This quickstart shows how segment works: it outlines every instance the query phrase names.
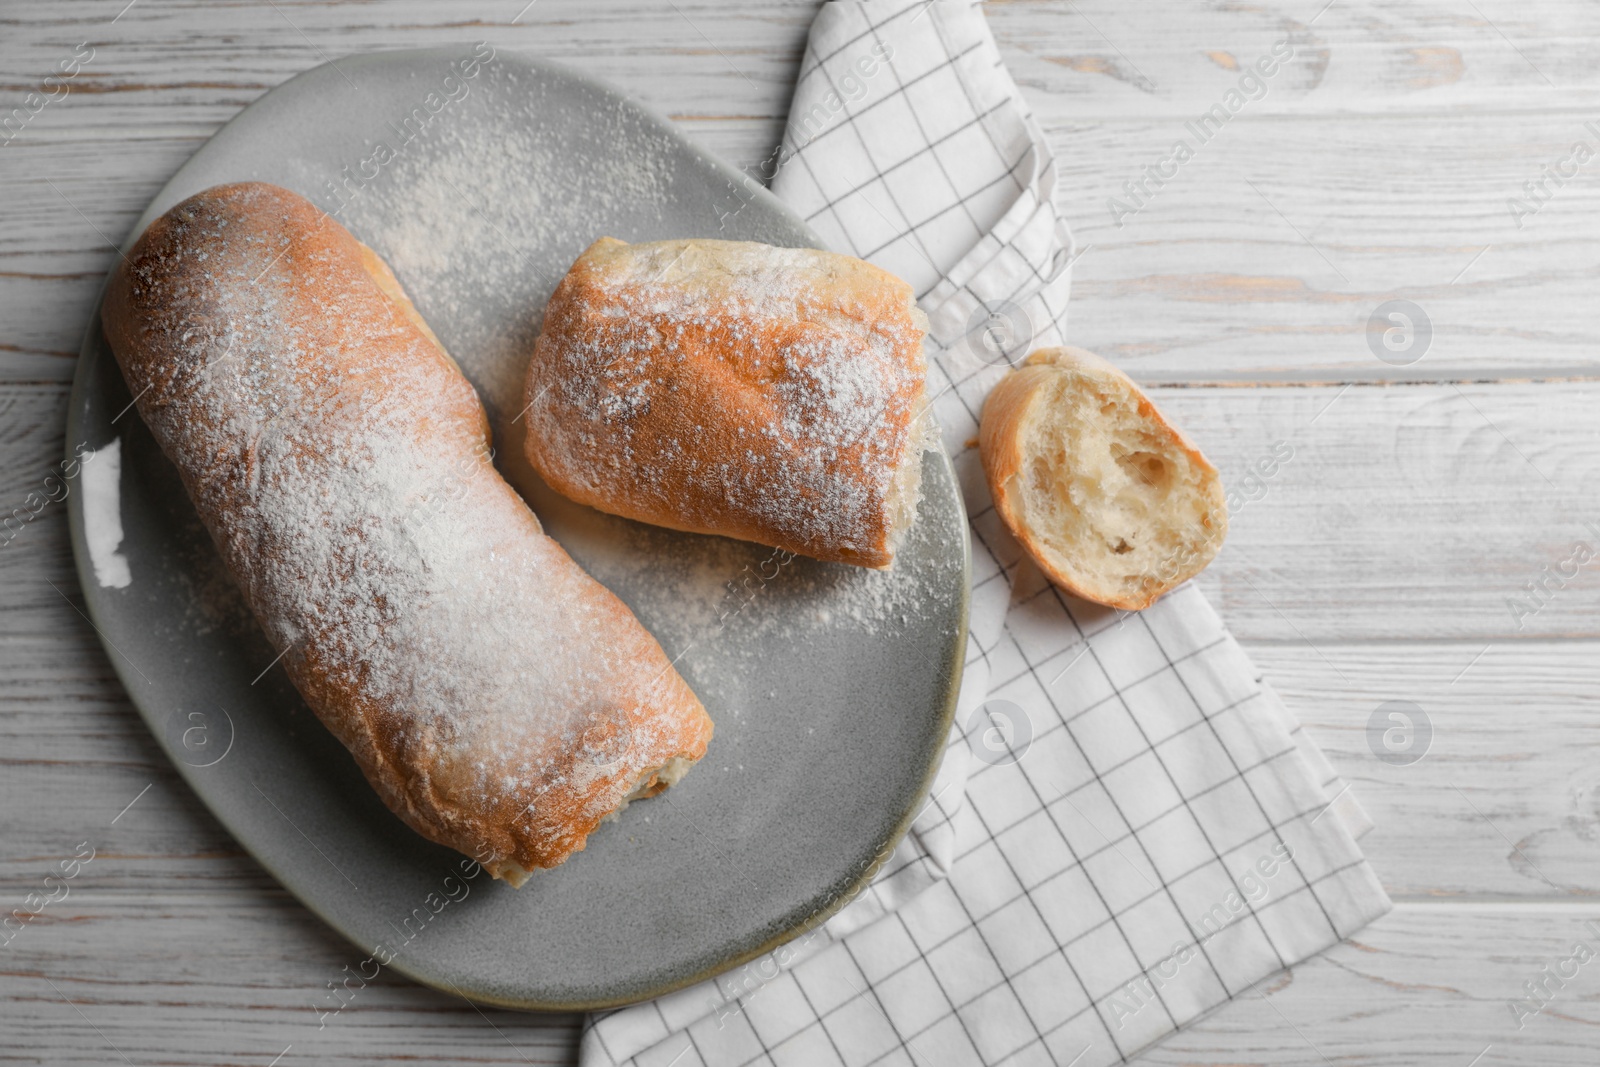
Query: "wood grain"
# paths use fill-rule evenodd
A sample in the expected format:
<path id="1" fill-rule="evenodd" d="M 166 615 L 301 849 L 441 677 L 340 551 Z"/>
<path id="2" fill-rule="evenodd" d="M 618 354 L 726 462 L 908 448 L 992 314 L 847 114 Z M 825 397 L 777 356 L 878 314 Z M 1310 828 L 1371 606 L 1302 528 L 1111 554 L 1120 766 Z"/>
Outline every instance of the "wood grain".
<path id="1" fill-rule="evenodd" d="M 1600 510 L 1589 491 L 1600 474 L 1600 383 L 1157 389 L 1152 394 L 1218 465 L 1234 494 L 1229 538 L 1215 564 L 1198 579 L 1236 634 L 1246 641 L 1296 643 L 1311 653 L 1329 641 L 1379 639 L 1400 641 L 1447 638 L 1465 642 L 1462 664 L 1486 645 L 1537 639 L 1600 639 L 1600 563 L 1581 567 L 1569 581 L 1551 577 L 1581 540 L 1600 552 Z M 0 385 L 7 462 L 0 470 L 0 517 L 23 505 L 63 454 L 64 385 Z M 26 613 L 61 601 L 38 576 L 71 581 L 62 507 L 51 505 L 1 551 L 16 564 L 11 612 L 0 615 L 0 631 L 39 632 Z M 1279 441 L 1294 451 L 1266 477 Z M 1537 580 L 1547 587 L 1536 599 L 1526 587 Z"/>
<path id="2" fill-rule="evenodd" d="M 132 900 L 124 894 L 74 893 L 16 938 L 0 982 L 0 999 L 10 1020 L 0 1063 L 102 1064 L 116 1062 L 146 1063 L 266 1066 L 283 1053 L 283 1063 L 571 1063 L 575 1050 L 575 1018 L 482 1009 L 386 973 L 354 991 L 341 1012 L 320 1016 L 360 954 L 328 940 L 298 906 L 270 893 L 177 891 Z M 1527 996 L 1523 985 L 1571 954 L 1575 940 L 1600 945 L 1585 923 L 1600 917 L 1600 906 L 1542 904 L 1402 904 L 1351 941 L 1263 983 L 1149 1051 L 1141 1064 L 1260 1064 L 1275 1067 L 1465 1065 L 1489 1047 L 1480 1064 L 1588 1064 L 1600 1022 L 1600 970 L 1588 963 L 1519 1028 L 1510 1004 Z M 109 977 L 140 974 L 136 983 Z"/>
<path id="3" fill-rule="evenodd" d="M 1592 963 L 1581 968 L 1540 1013 L 1524 1020 L 1520 1030 L 1509 1003 L 1527 995 L 1522 985 L 1568 957 L 1579 937 L 1600 950 L 1600 942 L 1584 924 L 1598 915 L 1595 906 L 1404 904 L 1353 939 L 1244 995 L 1140 1058 L 1141 1065 L 1258 1064 L 1276 1067 L 1325 1067 L 1330 1063 L 1383 1067 L 1435 1064 L 1463 1067 L 1593 1063 L 1596 1027 L 1600 1025 L 1600 970 Z"/>
<path id="4" fill-rule="evenodd" d="M 1144 381 L 1409 379 L 1596 376 L 1597 328 L 1580 310 L 1597 263 L 1597 186 L 1575 177 L 1519 225 L 1506 203 L 1581 139 L 1600 149 L 1584 122 L 1600 116 L 1600 75 L 1577 57 L 1600 36 L 1600 15 L 1578 3 L 1542 4 L 1537 39 L 1528 41 L 1529 18 L 1502 1 L 1465 12 L 1421 4 L 1400 8 L 1343 1 L 1312 22 L 1318 5 L 1281 3 L 1206 11 L 1175 3 L 1145 5 L 1017 3 L 991 5 L 995 34 L 1063 161 L 1060 195 L 1084 256 L 1076 265 L 1073 339 L 1115 358 Z M 262 92 L 308 66 L 347 53 L 482 39 L 555 57 L 583 56 L 586 69 L 674 117 L 707 147 L 742 165 L 755 166 L 777 142 L 812 6 L 793 2 L 731 13 L 718 3 L 573 5 L 541 0 L 511 26 L 517 8 L 442 25 L 430 4 L 386 3 L 382 19 L 355 18 L 353 4 L 298 3 L 230 8 L 227 20 L 202 18 L 194 5 L 142 5 L 114 24 L 87 14 L 66 21 L 21 8 L 9 26 L 14 75 L 1 86 L 19 97 L 86 39 L 96 57 L 0 154 L 13 199 L 0 243 L 0 301 L 20 311 L 0 346 L 0 373 L 14 379 L 68 378 L 84 320 L 114 253 L 142 206 L 203 138 Z M 1381 302 L 1415 300 L 1434 324 L 1434 339 L 1421 362 L 1401 369 L 1379 362 L 1367 347 L 1367 321 Z M 1297 54 L 1205 145 L 1183 126 L 1218 101 L 1277 40 L 1291 40 Z M 1179 136 L 1195 142 L 1196 155 L 1119 226 L 1107 202 L 1167 156 Z M 106 166 L 105 145 L 116 138 L 116 166 Z"/>
<path id="5" fill-rule="evenodd" d="M 1237 493 L 1229 544 L 1200 584 L 1369 809 L 1378 826 L 1363 844 L 1400 906 L 1357 938 L 1228 1005 L 1145 1056 L 1149 1064 L 1400 1065 L 1591 1064 L 1599 1040 L 1600 972 L 1588 966 L 1519 1031 L 1507 1004 L 1600 915 L 1595 757 L 1600 583 L 1589 567 L 1558 583 L 1548 577 L 1580 539 L 1600 545 L 1593 491 L 1600 462 L 1600 331 L 1589 311 L 1600 260 L 1600 205 L 1591 162 L 1518 223 L 1507 203 L 1581 140 L 1600 148 L 1599 10 L 1584 0 L 1194 4 L 990 0 L 987 13 L 1008 64 L 1060 155 L 1060 199 L 1079 241 L 1070 336 L 1122 363 L 1212 455 Z M 0 553 L 0 891 L 18 908 L 55 863 L 87 839 L 99 850 L 70 892 L 0 950 L 0 1063 L 573 1063 L 577 1020 L 478 1009 L 385 973 L 320 1030 L 315 1008 L 353 952 L 278 887 L 198 804 L 145 731 L 82 616 L 60 503 L 48 503 Z M 330 56 L 476 40 L 569 60 L 666 113 L 714 153 L 753 166 L 777 143 L 815 2 L 501 0 L 446 6 L 415 0 L 212 5 L 192 0 L 84 0 L 0 10 L 0 116 L 85 43 L 95 56 L 0 152 L 0 517 L 40 490 L 61 455 L 67 388 L 87 318 L 126 231 L 161 184 L 219 125 L 271 87 Z M 1109 198 L 1120 197 L 1280 39 L 1296 54 L 1120 226 Z M 1391 699 L 1417 703 L 1435 730 L 1427 756 L 1403 768 L 1379 761 L 1366 738 L 1369 717 Z M 1425 355 L 1401 367 L 1374 355 L 1366 326 L 1380 302 L 1413 300 L 1434 327 Z M 1268 475 L 1260 464 L 1281 441 L 1295 452 Z M 1536 612 L 1514 607 L 1541 580 Z"/>
<path id="6" fill-rule="evenodd" d="M 1559 383 L 1156 390 L 1155 397 L 1213 458 L 1238 498 L 1231 514 L 1228 540 L 1215 564 L 1199 580 L 1231 627 L 1248 641 L 1294 641 L 1312 649 L 1330 640 L 1379 638 L 1398 641 L 1449 637 L 1468 643 L 1463 662 L 1486 644 L 1541 638 L 1594 638 L 1600 617 L 1600 575 L 1593 564 L 1558 582 L 1545 568 L 1560 569 L 1579 540 L 1600 554 L 1600 513 L 1590 490 L 1600 469 L 1600 426 L 1594 419 L 1600 384 Z M 1266 477 L 1277 441 L 1293 449 L 1293 456 Z M 1526 589 L 1531 581 L 1545 583 L 1537 598 Z"/>
<path id="7" fill-rule="evenodd" d="M 1325 659 L 1292 645 L 1249 645 L 1254 659 L 1348 781 L 1377 824 L 1362 845 L 1391 894 L 1404 899 L 1589 899 L 1600 895 L 1600 872 L 1593 860 L 1600 810 L 1600 649 L 1596 642 L 1524 642 L 1471 661 L 1459 643 L 1351 644 L 1325 646 Z M 60 601 L 40 620 L 53 631 L 29 640 L 5 639 L 3 661 L 8 682 L 0 700 L 0 758 L 8 803 L 0 808 L 0 889 L 23 897 L 71 846 L 105 827 L 132 801 L 138 803 L 116 823 L 116 858 L 94 868 L 96 887 L 139 893 L 168 884 L 269 888 L 274 885 L 195 799 L 145 731 L 87 625 Z M 1366 730 L 1379 705 L 1398 699 L 1417 704 L 1432 722 L 1433 740 L 1421 762 L 1399 768 L 1377 760 Z"/>
<path id="8" fill-rule="evenodd" d="M 362 985 L 363 953 L 341 941 L 281 890 L 205 890 L 154 886 L 139 896 L 82 889 L 51 905 L 6 947 L 0 992 L 6 1039 L 0 1043 L 0 1063 L 266 1065 L 288 1050 L 282 1062 L 567 1064 L 575 1058 L 578 1017 L 479 1009 L 463 999 L 422 987 L 388 969 Z M 75 882 L 88 882 L 101 862 L 115 864 L 117 856 L 93 860 Z"/>
<path id="9" fill-rule="evenodd" d="M 1600 806 L 1600 643 L 1526 641 L 1495 648 L 1474 662 L 1472 649 L 1455 642 L 1328 644 L 1320 656 L 1291 645 L 1252 645 L 1248 649 L 1262 671 L 1349 782 L 1376 826 L 1360 843 L 1394 899 L 1405 901 L 1449 899 L 1592 901 L 1600 915 L 1600 869 L 1594 862 Z M 1376 712 L 1391 701 L 1410 702 L 1422 711 L 1433 731 L 1419 761 L 1400 767 L 1380 760 L 1367 729 Z"/>

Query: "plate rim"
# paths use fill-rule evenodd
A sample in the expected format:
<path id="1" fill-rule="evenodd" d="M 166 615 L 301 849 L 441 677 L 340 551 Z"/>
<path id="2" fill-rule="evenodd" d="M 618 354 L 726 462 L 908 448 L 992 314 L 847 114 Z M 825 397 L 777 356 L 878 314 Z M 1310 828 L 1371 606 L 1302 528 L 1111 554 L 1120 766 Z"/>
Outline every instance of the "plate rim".
<path id="1" fill-rule="evenodd" d="M 440 993 L 454 992 L 472 1002 L 516 1010 L 540 1012 L 599 1011 L 643 1003 L 728 972 L 822 926 L 868 888 L 923 809 L 944 758 L 945 745 L 937 746 L 913 797 L 868 865 L 831 899 L 749 949 L 734 952 L 691 973 L 658 984 L 642 995 L 572 1000 L 536 1000 L 502 997 L 481 989 L 447 989 L 396 954 L 383 966 Z M 171 753 L 166 738 L 132 685 L 127 668 L 106 635 L 98 582 L 93 581 L 84 524 L 82 492 L 69 492 L 67 502 L 69 540 L 85 611 L 127 699 L 198 803 L 279 886 L 344 942 L 362 947 L 345 927 L 296 890 L 275 864 L 257 853 L 228 817 L 207 802 L 192 768 Z M 548 71 L 607 97 L 620 98 L 647 116 L 701 163 L 798 224 L 816 249 L 827 246 L 803 220 L 764 186 L 701 147 L 656 108 L 603 81 L 556 60 L 517 49 L 496 48 L 492 60 Z M 961 520 L 958 624 L 943 666 L 949 679 L 937 717 L 938 736 L 948 737 L 956 713 L 968 644 L 971 592 L 971 549 L 966 508 L 953 462 L 941 444 L 923 451 L 922 463 L 931 452 L 947 476 Z M 423 48 L 383 49 L 343 55 L 299 72 L 266 90 L 225 122 L 194 149 L 151 198 L 116 251 L 123 258 L 156 217 L 156 208 L 211 141 L 280 89 L 347 60 L 457 54 L 460 43 Z M 68 402 L 63 460 L 72 461 L 75 446 L 86 442 L 85 428 L 91 384 L 103 346 L 101 310 L 115 267 L 107 275 L 92 305 L 80 345 Z M 81 486 L 81 469 L 68 482 L 73 487 Z M 116 366 L 105 344 L 106 357 Z"/>

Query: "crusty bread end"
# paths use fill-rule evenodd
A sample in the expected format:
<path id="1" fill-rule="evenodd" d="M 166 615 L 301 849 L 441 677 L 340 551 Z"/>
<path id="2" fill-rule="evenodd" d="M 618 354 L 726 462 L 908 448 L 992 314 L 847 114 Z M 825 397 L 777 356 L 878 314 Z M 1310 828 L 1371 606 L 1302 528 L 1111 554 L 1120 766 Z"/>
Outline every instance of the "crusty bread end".
<path id="1" fill-rule="evenodd" d="M 690 532 L 748 540 L 824 560 L 881 569 L 890 566 L 896 546 L 915 516 L 923 446 L 918 416 L 924 407 L 926 319 L 908 283 L 865 261 L 823 250 L 695 238 L 632 244 L 601 237 L 577 259 L 548 302 L 526 377 L 526 456 L 548 485 L 571 500 L 633 520 Z"/>
<path id="2" fill-rule="evenodd" d="M 1216 469 L 1181 432 L 1170 424 L 1131 379 L 1102 358 L 1080 349 L 1063 347 L 1038 350 L 989 393 L 979 430 L 982 462 L 997 510 L 1023 547 L 1051 580 L 1078 597 L 1121 609 L 1139 611 L 1204 568 L 1217 555 L 1228 528 L 1224 492 Z"/>

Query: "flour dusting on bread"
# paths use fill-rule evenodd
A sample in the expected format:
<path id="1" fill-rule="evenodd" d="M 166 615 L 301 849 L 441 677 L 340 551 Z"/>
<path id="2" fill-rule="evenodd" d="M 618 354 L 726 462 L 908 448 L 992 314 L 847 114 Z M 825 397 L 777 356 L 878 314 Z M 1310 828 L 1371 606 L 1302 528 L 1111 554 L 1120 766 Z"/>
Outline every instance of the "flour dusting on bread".
<path id="1" fill-rule="evenodd" d="M 920 420 L 926 366 L 922 349 L 925 321 L 906 283 L 860 260 L 810 249 L 778 248 L 746 242 L 683 240 L 631 245 L 605 237 L 585 251 L 551 298 L 529 368 L 527 390 L 528 458 L 552 486 L 571 498 L 609 512 L 690 532 L 719 533 L 830 560 L 882 567 L 891 563 L 895 544 L 913 515 L 923 439 Z"/>
<path id="2" fill-rule="evenodd" d="M 153 224 L 113 279 L 103 315 L 108 335 L 146 422 L 179 472 L 230 571 L 308 704 L 348 748 L 389 807 L 425 836 L 476 856 L 492 873 L 515 883 L 577 851 L 602 818 L 633 796 L 651 794 L 705 751 L 711 721 L 658 645 L 623 605 L 569 559 L 490 464 L 486 417 L 475 393 L 409 306 L 387 270 L 345 231 L 292 192 L 257 182 L 199 193 Z"/>

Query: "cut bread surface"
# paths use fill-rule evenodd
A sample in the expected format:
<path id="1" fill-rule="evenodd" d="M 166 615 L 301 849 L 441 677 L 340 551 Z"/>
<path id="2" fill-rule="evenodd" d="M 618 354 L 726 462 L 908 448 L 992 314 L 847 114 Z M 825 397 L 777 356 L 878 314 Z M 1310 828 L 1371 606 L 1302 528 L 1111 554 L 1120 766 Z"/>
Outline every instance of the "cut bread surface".
<path id="1" fill-rule="evenodd" d="M 984 464 L 999 511 L 1025 548 L 1051 579 L 1085 599 L 1129 610 L 1139 610 L 1204 568 L 1218 552 L 1227 528 L 1224 497 L 1216 469 L 1163 417 L 1130 379 L 1096 356 L 1076 349 L 1047 349 L 1033 354 L 1024 366 L 997 385 L 985 408 L 980 436 Z"/>

